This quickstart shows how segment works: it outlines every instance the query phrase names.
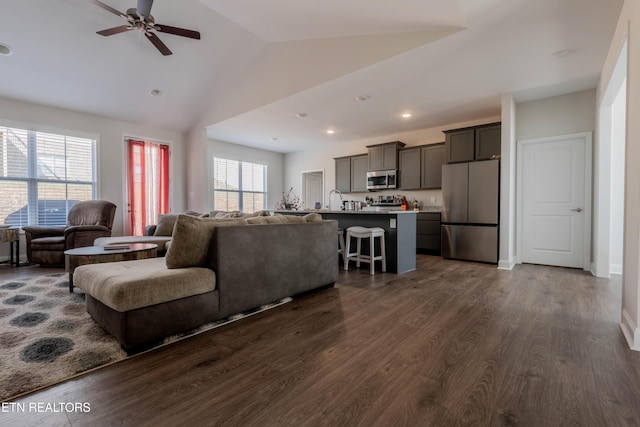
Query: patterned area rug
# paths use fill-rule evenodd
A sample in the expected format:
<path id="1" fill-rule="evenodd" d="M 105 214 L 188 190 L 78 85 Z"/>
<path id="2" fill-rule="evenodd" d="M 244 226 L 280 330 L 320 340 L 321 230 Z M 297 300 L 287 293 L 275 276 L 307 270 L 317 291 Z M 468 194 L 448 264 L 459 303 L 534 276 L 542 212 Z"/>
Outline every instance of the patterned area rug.
<path id="1" fill-rule="evenodd" d="M 9 400 L 23 394 L 64 381 L 83 373 L 127 358 L 127 354 L 121 348 L 118 342 L 101 328 L 86 311 L 84 294 L 78 287 L 73 294 L 68 291 L 68 276 L 65 272 L 22 280 L 0 281 L 0 402 Z M 184 338 L 192 336 L 289 302 L 291 297 L 205 325 L 188 332 L 166 338 L 160 345 L 167 345 Z"/>
<path id="2" fill-rule="evenodd" d="M 73 294 L 68 291 L 68 274 L 60 273 L 27 279 L 0 282 L 0 401 L 4 401 L 21 394 L 65 380 L 83 372 L 126 358 L 126 354 L 115 339 L 105 332 L 86 312 L 84 296 L 77 288 Z"/>

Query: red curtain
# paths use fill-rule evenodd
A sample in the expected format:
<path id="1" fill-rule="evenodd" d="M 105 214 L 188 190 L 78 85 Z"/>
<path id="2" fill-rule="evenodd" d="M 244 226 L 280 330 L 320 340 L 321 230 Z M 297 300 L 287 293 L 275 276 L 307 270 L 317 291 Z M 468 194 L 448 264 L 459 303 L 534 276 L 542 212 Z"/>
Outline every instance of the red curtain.
<path id="1" fill-rule="evenodd" d="M 151 142 L 128 139 L 128 196 L 130 228 L 132 235 L 142 235 L 147 224 L 157 224 L 158 214 L 169 213 L 169 146 Z"/>

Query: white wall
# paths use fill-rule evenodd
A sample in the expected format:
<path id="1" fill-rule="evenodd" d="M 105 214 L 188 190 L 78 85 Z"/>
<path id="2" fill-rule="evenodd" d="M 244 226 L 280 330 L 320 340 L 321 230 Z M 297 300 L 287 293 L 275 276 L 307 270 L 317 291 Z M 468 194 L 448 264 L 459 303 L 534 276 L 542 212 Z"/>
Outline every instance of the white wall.
<path id="1" fill-rule="evenodd" d="M 116 203 L 117 209 L 113 229 L 113 235 L 121 235 L 123 231 L 124 208 L 126 204 L 125 198 L 125 169 L 124 165 L 125 153 L 123 139 L 125 135 L 143 137 L 172 143 L 171 158 L 171 211 L 183 211 L 186 205 L 185 190 L 185 136 L 179 133 L 126 122 L 118 121 L 98 116 L 0 97 L 0 123 L 16 126 L 21 125 L 51 131 L 61 131 L 80 132 L 96 136 L 98 141 L 98 197 Z M 0 257 L 9 250 L 2 245 Z M 23 253 L 26 246 L 22 240 L 21 249 Z"/>
<path id="2" fill-rule="evenodd" d="M 324 169 L 325 173 L 325 206 L 329 204 L 329 192 L 335 188 L 335 157 L 363 154 L 367 153 L 367 145 L 377 144 L 394 141 L 401 141 L 405 143 L 406 147 L 431 144 L 444 142 L 444 135 L 442 131 L 476 125 L 497 122 L 502 119 L 498 116 L 478 120 L 456 123 L 444 126 L 394 134 L 348 142 L 335 143 L 316 149 L 285 154 L 285 169 L 284 180 L 286 188 L 293 187 L 296 194 L 301 195 L 302 191 L 302 171 Z M 442 190 L 421 190 L 411 191 L 389 190 L 374 193 L 377 195 L 404 195 L 409 199 L 414 198 L 426 206 L 441 206 Z M 345 200 L 364 201 L 364 198 L 372 194 L 368 193 L 351 193 L 344 196 Z"/>
<path id="3" fill-rule="evenodd" d="M 621 49 L 627 44 L 627 82 L 626 95 L 627 99 L 626 130 L 625 182 L 624 211 L 624 230 L 621 328 L 630 347 L 640 351 L 640 330 L 638 326 L 640 319 L 640 188 L 640 170 L 637 166 L 637 162 L 640 157 L 640 123 L 637 119 L 640 115 L 640 43 L 640 2 L 636 0 L 625 0 L 623 7 L 603 69 L 598 89 L 599 107 L 613 78 Z"/>
<path id="4" fill-rule="evenodd" d="M 268 193 L 266 209 L 273 209 L 277 201 L 281 199 L 284 189 L 283 185 L 284 179 L 284 156 L 283 154 L 215 140 L 207 139 L 205 145 L 206 160 L 204 169 L 206 177 L 210 177 L 212 173 L 212 160 L 214 156 L 232 160 L 238 160 L 267 165 L 267 189 Z M 198 194 L 194 195 L 194 206 L 200 206 L 199 211 L 206 212 L 213 209 L 213 190 L 210 184 L 210 180 L 207 180 L 204 191 Z M 302 192 L 297 192 L 299 197 Z"/>
<path id="5" fill-rule="evenodd" d="M 512 94 L 502 96 L 501 162 L 500 215 L 500 236 L 498 268 L 509 270 L 514 267 L 516 258 L 516 135 L 516 105 Z"/>
<path id="6" fill-rule="evenodd" d="M 516 138 L 519 140 L 585 132 L 593 132 L 595 128 L 596 112 L 596 89 L 587 90 L 528 102 L 518 103 L 516 107 L 517 122 L 516 127 Z"/>
<path id="7" fill-rule="evenodd" d="M 610 195 L 611 199 L 610 222 L 610 272 L 613 274 L 622 274 L 624 229 L 624 186 L 625 166 L 626 106 L 626 84 L 624 84 L 614 102 L 612 110 L 611 160 L 611 178 Z"/>

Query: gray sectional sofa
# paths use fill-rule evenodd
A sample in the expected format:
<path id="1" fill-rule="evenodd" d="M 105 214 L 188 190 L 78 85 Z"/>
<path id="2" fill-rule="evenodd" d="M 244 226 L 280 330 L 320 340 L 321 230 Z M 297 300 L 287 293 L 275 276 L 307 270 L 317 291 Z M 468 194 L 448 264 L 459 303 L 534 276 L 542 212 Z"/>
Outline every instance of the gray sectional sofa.
<path id="1" fill-rule="evenodd" d="M 157 344 L 166 337 L 191 330 L 205 324 L 315 289 L 333 286 L 338 275 L 337 248 L 337 221 L 323 221 L 320 216 L 308 217 L 263 217 L 251 220 L 244 219 L 218 220 L 180 215 L 173 230 L 172 243 L 165 258 L 79 266 L 74 272 L 74 284 L 85 291 L 87 310 L 102 327 L 117 339 L 128 353 L 134 353 Z"/>

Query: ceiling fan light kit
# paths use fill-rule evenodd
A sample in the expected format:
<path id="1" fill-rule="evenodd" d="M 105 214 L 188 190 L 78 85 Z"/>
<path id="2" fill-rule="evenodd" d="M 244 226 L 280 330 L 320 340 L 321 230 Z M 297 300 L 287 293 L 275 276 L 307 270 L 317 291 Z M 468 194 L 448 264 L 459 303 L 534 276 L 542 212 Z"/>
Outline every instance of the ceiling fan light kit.
<path id="1" fill-rule="evenodd" d="M 109 36 L 133 30 L 137 30 L 143 33 L 148 40 L 165 56 L 173 54 L 171 51 L 160 39 L 154 31 L 200 40 L 200 32 L 161 24 L 156 24 L 154 18 L 151 14 L 151 8 L 153 4 L 153 0 L 138 0 L 137 7 L 128 9 L 126 14 L 119 11 L 98 0 L 88 0 L 92 3 L 126 20 L 127 24 L 99 31 L 96 33 L 105 36 Z"/>

